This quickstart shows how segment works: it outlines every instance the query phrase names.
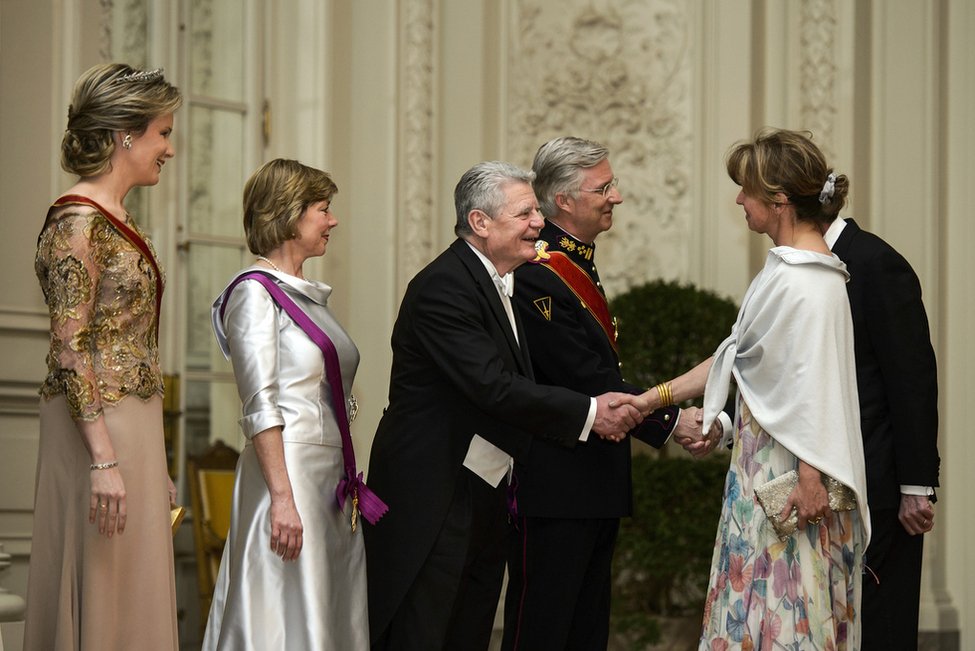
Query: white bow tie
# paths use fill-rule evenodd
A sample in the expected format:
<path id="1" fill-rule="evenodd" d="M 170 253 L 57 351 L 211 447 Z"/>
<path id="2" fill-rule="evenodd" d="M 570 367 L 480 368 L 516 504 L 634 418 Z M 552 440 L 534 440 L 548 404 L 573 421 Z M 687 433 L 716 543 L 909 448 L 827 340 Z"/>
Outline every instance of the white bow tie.
<path id="1" fill-rule="evenodd" d="M 496 286 L 500 292 L 509 298 L 513 296 L 513 285 L 514 277 L 512 271 L 502 276 L 497 275 L 499 274 L 492 274 L 492 278 Z"/>

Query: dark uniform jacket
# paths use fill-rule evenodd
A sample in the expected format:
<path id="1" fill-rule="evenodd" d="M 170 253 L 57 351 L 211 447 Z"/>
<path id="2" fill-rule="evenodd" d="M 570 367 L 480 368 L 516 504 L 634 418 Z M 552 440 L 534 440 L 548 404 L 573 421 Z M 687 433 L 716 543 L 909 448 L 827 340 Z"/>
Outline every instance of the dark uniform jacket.
<path id="1" fill-rule="evenodd" d="M 599 395 L 608 391 L 641 393 L 646 389 L 624 382 L 618 356 L 605 330 L 566 283 L 544 264 L 524 264 L 516 270 L 515 297 L 527 336 L 536 381 L 542 384 L 562 386 L 588 395 Z M 518 515 L 570 518 L 616 518 L 630 516 L 632 509 L 630 437 L 616 444 L 591 434 L 586 442 L 571 448 L 539 440 L 533 443 L 526 462 L 516 464 Z M 595 247 L 578 242 L 552 222 L 547 222 L 540 235 L 551 250 L 564 253 L 590 277 L 600 294 L 604 296 L 593 260 Z M 659 448 L 666 440 L 677 421 L 678 407 L 657 410 L 631 434 Z"/>

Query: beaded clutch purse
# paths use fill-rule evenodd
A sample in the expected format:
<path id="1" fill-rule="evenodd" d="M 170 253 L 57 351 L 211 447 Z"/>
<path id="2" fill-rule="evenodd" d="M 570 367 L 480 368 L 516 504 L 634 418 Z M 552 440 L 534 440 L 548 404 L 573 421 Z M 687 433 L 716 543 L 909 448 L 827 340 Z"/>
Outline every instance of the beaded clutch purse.
<path id="1" fill-rule="evenodd" d="M 781 514 L 790 495 L 798 480 L 798 471 L 794 469 L 754 489 L 755 495 L 780 541 L 786 541 L 796 531 L 798 524 L 797 510 L 794 506 L 787 519 L 781 519 Z M 827 490 L 830 510 L 835 512 L 853 510 L 857 508 L 855 493 L 848 487 L 829 476 L 822 474 L 822 481 Z"/>

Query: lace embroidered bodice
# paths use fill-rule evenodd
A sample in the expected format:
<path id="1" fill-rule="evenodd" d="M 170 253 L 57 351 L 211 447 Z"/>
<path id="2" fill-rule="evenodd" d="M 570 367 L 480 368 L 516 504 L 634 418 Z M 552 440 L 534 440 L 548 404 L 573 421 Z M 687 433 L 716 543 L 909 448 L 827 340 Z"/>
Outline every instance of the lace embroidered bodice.
<path id="1" fill-rule="evenodd" d="M 90 421 L 99 418 L 104 404 L 115 405 L 128 395 L 134 395 L 145 401 L 165 391 L 158 358 L 156 323 L 157 288 L 155 268 L 97 208 L 81 204 L 69 204 L 54 209 L 39 239 L 35 268 L 51 317 L 51 345 L 47 358 L 48 374 L 39 392 L 46 401 L 59 394 L 65 395 L 72 419 Z M 144 240 L 152 256 L 156 257 L 151 244 L 131 222 L 130 227 Z"/>

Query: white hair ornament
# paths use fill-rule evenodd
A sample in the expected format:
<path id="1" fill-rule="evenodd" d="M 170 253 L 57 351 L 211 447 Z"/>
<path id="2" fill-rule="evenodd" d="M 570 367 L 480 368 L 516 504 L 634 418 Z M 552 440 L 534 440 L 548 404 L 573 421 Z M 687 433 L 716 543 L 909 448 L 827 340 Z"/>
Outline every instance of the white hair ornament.
<path id="1" fill-rule="evenodd" d="M 828 202 L 834 195 L 836 176 L 834 173 L 830 173 L 819 195 L 819 202 L 824 204 Z"/>

